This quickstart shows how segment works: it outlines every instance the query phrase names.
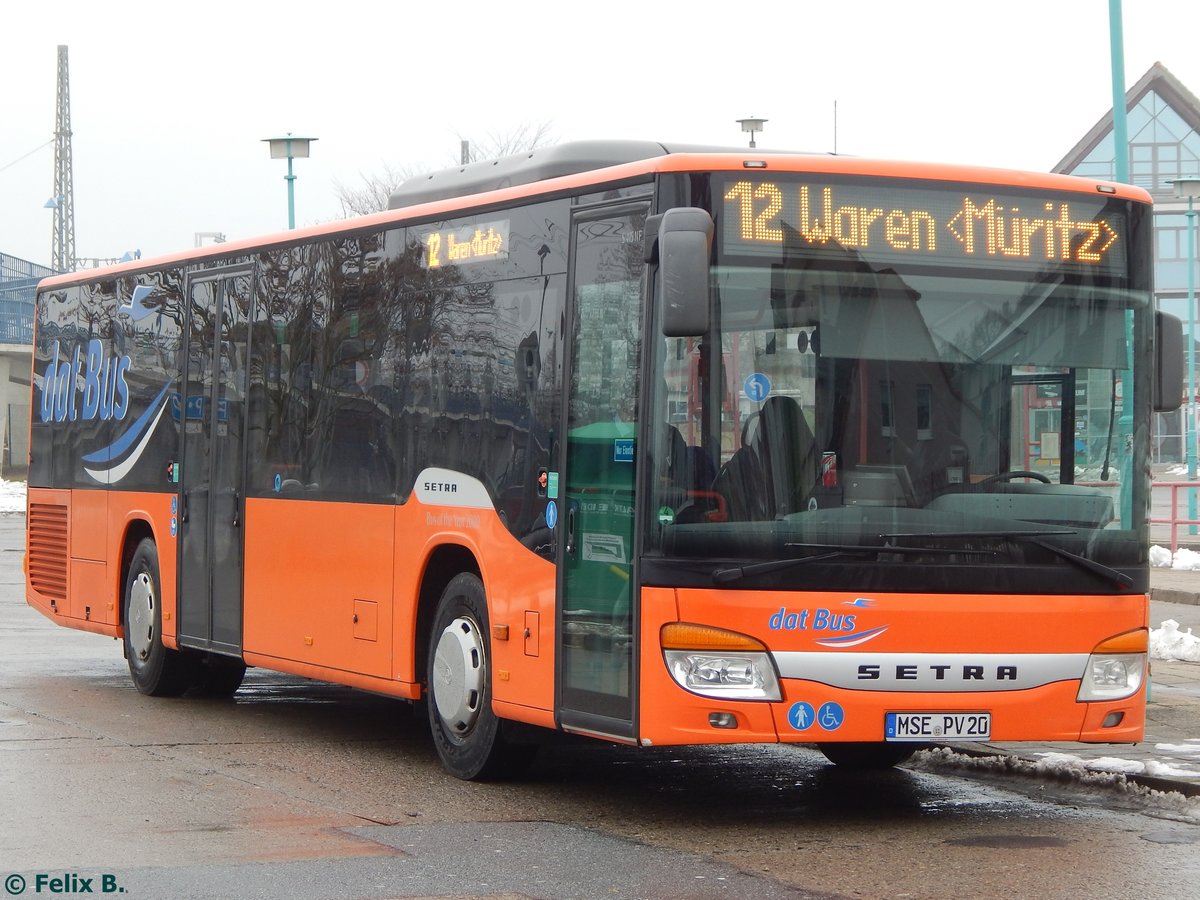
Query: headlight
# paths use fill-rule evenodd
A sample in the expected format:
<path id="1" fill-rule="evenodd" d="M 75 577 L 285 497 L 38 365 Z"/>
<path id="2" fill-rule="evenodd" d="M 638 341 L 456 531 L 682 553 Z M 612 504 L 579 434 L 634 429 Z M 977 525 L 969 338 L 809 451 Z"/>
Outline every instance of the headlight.
<path id="1" fill-rule="evenodd" d="M 748 636 L 711 627 L 681 623 L 673 623 L 663 627 L 661 638 L 666 665 L 673 679 L 684 689 L 703 696 L 721 699 L 759 700 L 778 701 L 781 697 L 778 679 L 768 651 L 760 641 Z"/>
<path id="2" fill-rule="evenodd" d="M 1143 683 L 1147 659 L 1145 654 L 1098 655 L 1093 654 L 1088 661 L 1077 699 L 1083 701 L 1120 700 L 1135 694 Z"/>
<path id="3" fill-rule="evenodd" d="M 1108 639 L 1097 646 L 1089 657 L 1077 697 L 1080 702 L 1121 700 L 1131 696 L 1139 691 L 1145 679 L 1148 654 L 1148 633 L 1144 628 Z"/>

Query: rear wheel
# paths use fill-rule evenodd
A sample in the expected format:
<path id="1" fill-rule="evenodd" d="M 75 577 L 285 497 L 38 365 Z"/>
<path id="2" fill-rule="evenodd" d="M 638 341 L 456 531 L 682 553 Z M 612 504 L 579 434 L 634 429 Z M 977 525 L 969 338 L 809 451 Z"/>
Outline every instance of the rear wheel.
<path id="1" fill-rule="evenodd" d="M 134 551 L 125 582 L 123 602 L 124 648 L 132 679 L 139 692 L 152 696 L 179 696 L 191 686 L 194 672 L 193 660 L 180 652 L 166 648 L 162 642 L 162 616 L 158 558 L 155 542 L 145 537 Z"/>
<path id="2" fill-rule="evenodd" d="M 864 743 L 820 743 L 818 747 L 828 760 L 841 767 L 860 770 L 889 768 L 907 761 L 923 745 L 911 743 L 862 742 Z"/>
<path id="3" fill-rule="evenodd" d="M 501 723 L 492 710 L 487 605 L 482 584 L 477 576 L 464 572 L 451 580 L 440 598 L 430 635 L 427 675 L 429 701 L 427 705 L 434 743 L 442 763 L 450 773 L 461 779 L 493 779 L 515 774 L 527 765 L 533 749 L 509 743 L 505 738 Z"/>

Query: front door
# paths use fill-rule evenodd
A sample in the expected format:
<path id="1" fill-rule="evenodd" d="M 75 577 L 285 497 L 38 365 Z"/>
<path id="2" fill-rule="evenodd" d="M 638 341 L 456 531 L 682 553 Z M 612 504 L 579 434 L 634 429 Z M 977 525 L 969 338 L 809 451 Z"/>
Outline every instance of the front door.
<path id="1" fill-rule="evenodd" d="M 633 562 L 635 530 L 635 466 L 643 307 L 642 234 L 647 206 L 629 204 L 575 216 L 572 239 L 574 285 L 569 301 L 564 454 L 560 469 L 563 483 L 552 502 L 560 505 L 559 588 L 558 717 L 563 728 L 627 740 L 633 739 L 636 677 L 637 595 Z"/>
<path id="2" fill-rule="evenodd" d="M 1010 448 L 1010 469 L 1036 472 L 1053 483 L 1073 483 L 1075 463 L 1075 379 L 1073 371 L 1037 372 L 1016 370 L 1011 379 L 1012 425 Z"/>
<path id="3" fill-rule="evenodd" d="M 242 514 L 249 306 L 252 298 L 250 271 L 240 270 L 193 278 L 188 285 L 188 316 L 181 390 L 175 410 L 181 422 L 179 632 L 180 645 L 234 655 L 241 654 L 243 549 Z"/>

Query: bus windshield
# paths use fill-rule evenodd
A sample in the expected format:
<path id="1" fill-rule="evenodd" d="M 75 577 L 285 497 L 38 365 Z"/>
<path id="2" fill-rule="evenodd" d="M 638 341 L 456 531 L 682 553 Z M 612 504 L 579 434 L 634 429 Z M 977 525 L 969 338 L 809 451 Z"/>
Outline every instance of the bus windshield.
<path id="1" fill-rule="evenodd" d="M 728 202 L 717 222 L 718 244 L 712 279 L 710 331 L 702 336 L 664 340 L 655 402 L 667 426 L 654 438 L 653 481 L 659 494 L 648 519 L 649 578 L 755 587 L 808 585 L 830 589 L 979 590 L 981 566 L 995 568 L 995 586 L 1052 593 L 1129 591 L 1146 559 L 1145 492 L 1134 475 L 1145 469 L 1144 441 L 1131 441 L 1134 424 L 1146 420 L 1151 304 L 1144 273 L 1126 271 L 1140 221 L 1126 206 L 1097 197 L 998 197 L 979 187 L 886 193 L 868 184 L 805 189 L 783 180 L 756 187 L 741 179 L 713 191 Z M 1040 219 L 1023 217 L 1020 205 L 1042 210 Z"/>

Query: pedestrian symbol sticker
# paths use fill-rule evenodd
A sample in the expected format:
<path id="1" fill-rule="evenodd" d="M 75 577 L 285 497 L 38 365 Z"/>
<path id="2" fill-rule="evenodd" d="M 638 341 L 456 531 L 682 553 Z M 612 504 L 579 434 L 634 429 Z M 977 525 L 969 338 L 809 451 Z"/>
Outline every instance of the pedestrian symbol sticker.
<path id="1" fill-rule="evenodd" d="M 789 722 L 794 729 L 800 731 L 806 730 L 813 724 L 815 717 L 814 709 L 810 704 L 801 701 L 793 704 L 788 713 L 788 718 Z"/>
<path id="2" fill-rule="evenodd" d="M 553 529 L 556 525 L 558 517 L 556 501 L 550 500 L 547 504 L 545 512 L 545 519 L 547 527 Z"/>

